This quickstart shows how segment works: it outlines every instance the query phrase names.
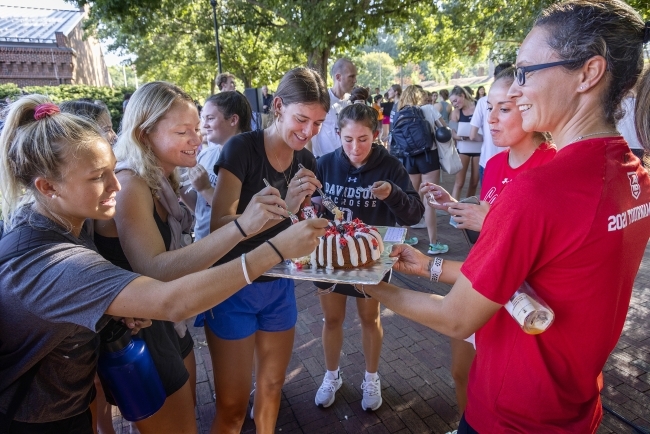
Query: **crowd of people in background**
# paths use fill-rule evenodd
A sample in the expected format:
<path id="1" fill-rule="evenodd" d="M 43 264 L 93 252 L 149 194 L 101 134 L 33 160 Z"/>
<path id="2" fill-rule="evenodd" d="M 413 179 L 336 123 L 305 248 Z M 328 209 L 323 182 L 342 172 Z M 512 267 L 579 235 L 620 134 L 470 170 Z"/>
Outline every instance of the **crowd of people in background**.
<path id="1" fill-rule="evenodd" d="M 596 432 L 602 416 L 599 396 L 603 367 L 622 330 L 634 280 L 650 234 L 650 179 L 643 163 L 650 144 L 650 70 L 643 71 L 643 45 L 650 41 L 650 28 L 631 7 L 620 1 L 566 0 L 543 11 L 520 48 L 515 64 L 498 64 L 488 89 L 456 86 L 431 92 L 417 86 L 357 87 L 357 67 L 347 58 L 336 59 L 331 68 L 332 87 L 314 70 L 300 66 L 285 73 L 274 93 L 264 84 L 256 114 L 231 73 L 217 75 L 214 93 L 200 105 L 179 87 L 167 82 L 149 82 L 124 98 L 122 122 L 116 135 L 107 106 L 99 100 L 73 100 L 56 105 L 43 95 L 24 95 L 6 108 L 0 139 L 0 187 L 3 222 L 0 235 L 0 431 L 13 434 L 50 432 L 114 434 L 110 407 L 117 402 L 96 375 L 100 332 L 110 318 L 118 318 L 147 345 L 167 398 L 161 408 L 132 427 L 142 433 L 196 433 L 196 361 L 185 319 L 196 316 L 195 326 L 204 327 L 213 367 L 216 412 L 212 433 L 238 433 L 248 415 L 260 433 L 274 433 L 298 315 L 293 279 L 263 276 L 275 264 L 312 253 L 334 215 L 322 206 L 321 189 L 339 206 L 346 220 L 360 219 L 372 225 L 426 228 L 429 242 L 424 254 L 410 246 L 419 243 L 415 236 L 393 248 L 394 270 L 454 285 L 446 297 L 394 287 L 390 271 L 381 282 L 358 291 L 353 285 L 313 282 L 323 311 L 323 381 L 314 397 L 315 406 L 331 407 L 344 380 L 339 363 L 345 337 L 343 327 L 348 297 L 356 301 L 366 373 L 360 386 L 362 410 L 377 411 L 383 403 L 379 361 L 382 347 L 381 305 L 451 337 L 452 372 L 461 419 L 457 432 Z M 503 307 L 526 281 L 555 312 L 555 324 L 541 335 L 526 335 Z M 465 262 L 442 259 L 450 247 L 437 237 L 438 212 L 452 214 L 457 229 L 480 233 Z M 461 164 L 450 193 L 441 186 L 440 152 L 434 131 L 448 128 Z M 408 112 L 419 114 L 431 141 L 419 153 L 410 152 L 398 139 L 398 120 Z M 367 188 L 373 200 L 349 200 L 341 191 Z M 311 205 L 321 217 L 294 222 L 293 217 Z M 475 204 L 462 200 L 477 195 Z"/>

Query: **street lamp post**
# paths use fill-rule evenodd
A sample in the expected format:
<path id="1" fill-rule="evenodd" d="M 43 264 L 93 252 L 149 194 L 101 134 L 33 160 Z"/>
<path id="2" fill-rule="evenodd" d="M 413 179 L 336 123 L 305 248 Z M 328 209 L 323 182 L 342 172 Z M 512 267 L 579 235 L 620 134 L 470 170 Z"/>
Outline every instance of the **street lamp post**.
<path id="1" fill-rule="evenodd" d="M 211 5 L 213 10 L 213 21 L 215 33 L 216 45 L 216 53 L 218 65 L 218 71 L 220 75 L 222 72 L 222 66 L 220 56 L 220 48 L 219 41 L 218 28 L 216 10 L 217 0 L 210 0 Z"/>

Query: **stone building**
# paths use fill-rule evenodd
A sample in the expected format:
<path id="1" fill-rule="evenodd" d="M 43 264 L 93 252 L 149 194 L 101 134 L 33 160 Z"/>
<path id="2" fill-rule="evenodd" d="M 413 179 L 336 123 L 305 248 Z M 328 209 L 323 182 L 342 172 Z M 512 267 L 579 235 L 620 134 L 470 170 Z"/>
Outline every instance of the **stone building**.
<path id="1" fill-rule="evenodd" d="M 0 5 L 0 83 L 14 83 L 19 86 L 38 85 L 83 84 L 98 86 L 111 86 L 111 81 L 99 42 L 91 36 L 83 37 L 83 21 L 87 14 L 87 9 L 74 9 L 64 10 Z"/>

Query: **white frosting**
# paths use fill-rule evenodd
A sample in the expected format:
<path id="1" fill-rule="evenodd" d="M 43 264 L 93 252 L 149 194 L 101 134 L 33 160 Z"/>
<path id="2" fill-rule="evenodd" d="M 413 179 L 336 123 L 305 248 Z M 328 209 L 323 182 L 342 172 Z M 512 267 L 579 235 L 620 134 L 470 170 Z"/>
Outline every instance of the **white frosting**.
<path id="1" fill-rule="evenodd" d="M 358 244 L 359 242 L 359 246 L 360 260 L 362 264 L 364 264 L 368 261 L 365 246 L 364 247 L 363 242 L 361 239 L 357 239 Z M 362 233 L 358 232 L 355 233 L 355 237 L 356 239 L 356 235 L 363 235 Z"/>
<path id="2" fill-rule="evenodd" d="M 356 239 L 348 235 L 345 235 L 344 238 L 347 242 L 350 257 L 350 261 L 351 265 L 355 267 L 359 265 L 359 258 L 356 243 L 355 244 Z"/>
<path id="3" fill-rule="evenodd" d="M 359 234 L 365 238 L 368 243 L 368 244 L 372 259 L 375 260 L 379 259 L 381 253 L 380 253 L 379 249 L 374 249 L 372 244 L 372 240 L 376 238 L 375 237 L 369 233 L 365 233 L 361 232 Z"/>
<path id="4" fill-rule="evenodd" d="M 370 233 L 374 235 L 379 245 L 379 254 L 384 251 L 384 246 L 383 241 L 381 236 L 376 230 L 370 229 Z"/>
<path id="5" fill-rule="evenodd" d="M 337 254 L 337 264 L 341 267 L 345 265 L 342 248 L 340 244 L 341 235 L 337 233 L 335 243 Z"/>
<path id="6" fill-rule="evenodd" d="M 356 228 L 353 236 L 346 233 L 342 234 L 338 233 L 320 238 L 319 244 L 311 254 L 310 258 L 312 268 L 324 267 L 328 270 L 334 270 L 334 249 L 336 249 L 337 255 L 336 265 L 340 267 L 345 266 L 343 253 L 344 249 L 341 245 L 341 240 L 345 239 L 347 243 L 347 248 L 349 252 L 349 264 L 353 267 L 357 267 L 365 264 L 373 260 L 378 260 L 384 249 L 384 243 L 378 231 L 366 225 L 362 225 Z M 363 244 L 361 237 L 366 240 L 367 248 Z M 378 246 L 373 248 L 373 239 Z M 329 227 L 337 227 L 330 222 Z M 368 249 L 371 255 L 366 254 Z"/>
<path id="7" fill-rule="evenodd" d="M 332 244 L 334 237 L 332 236 L 328 236 L 327 239 L 327 263 L 326 268 L 329 269 L 333 269 L 333 265 L 332 252 L 333 251 Z"/>
<path id="8" fill-rule="evenodd" d="M 310 260 L 311 268 L 313 269 L 317 268 L 317 256 L 316 247 L 313 252 L 312 252 L 310 256 Z M 321 240 L 321 245 L 322 243 L 322 238 Z"/>

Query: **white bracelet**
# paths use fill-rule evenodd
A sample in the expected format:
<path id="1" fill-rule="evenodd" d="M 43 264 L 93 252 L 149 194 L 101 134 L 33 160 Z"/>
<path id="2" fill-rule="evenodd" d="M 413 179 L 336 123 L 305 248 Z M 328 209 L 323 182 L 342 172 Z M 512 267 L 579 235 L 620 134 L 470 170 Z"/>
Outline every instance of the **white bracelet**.
<path id="1" fill-rule="evenodd" d="M 442 273 L 442 267 L 443 259 L 439 257 L 437 257 L 432 260 L 431 260 L 429 265 L 430 271 L 430 281 L 438 282 L 440 277 Z"/>
<path id="2" fill-rule="evenodd" d="M 243 273 L 247 284 L 251 284 L 252 283 L 249 277 L 247 270 L 245 255 L 245 253 L 241 255 L 241 260 Z"/>

